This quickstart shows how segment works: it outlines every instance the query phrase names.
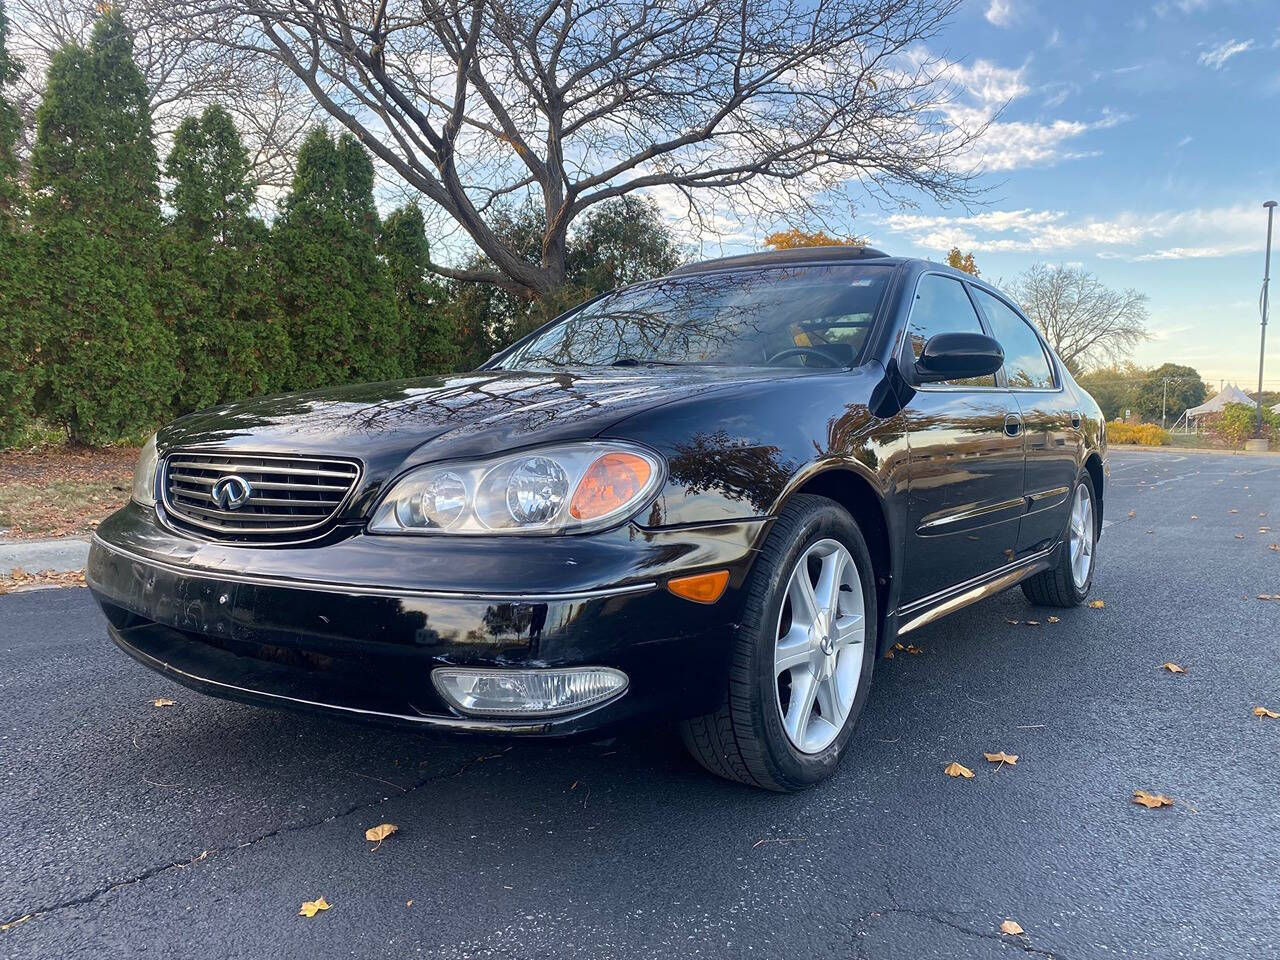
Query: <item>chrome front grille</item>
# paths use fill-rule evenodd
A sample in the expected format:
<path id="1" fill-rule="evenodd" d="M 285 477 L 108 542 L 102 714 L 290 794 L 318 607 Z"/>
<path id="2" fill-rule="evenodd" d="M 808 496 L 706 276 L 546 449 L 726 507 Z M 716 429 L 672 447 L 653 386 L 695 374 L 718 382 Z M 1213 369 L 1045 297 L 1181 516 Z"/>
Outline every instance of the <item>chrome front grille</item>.
<path id="1" fill-rule="evenodd" d="M 174 520 L 221 539 L 290 539 L 314 533 L 332 522 L 354 488 L 361 472 L 359 466 L 351 461 L 322 458 L 186 452 L 178 451 L 166 455 L 162 488 L 164 506 Z M 227 495 L 226 487 L 234 494 L 244 489 L 233 479 L 219 486 L 219 481 L 231 476 L 247 483 L 248 497 L 237 506 L 231 505 L 238 497 Z"/>

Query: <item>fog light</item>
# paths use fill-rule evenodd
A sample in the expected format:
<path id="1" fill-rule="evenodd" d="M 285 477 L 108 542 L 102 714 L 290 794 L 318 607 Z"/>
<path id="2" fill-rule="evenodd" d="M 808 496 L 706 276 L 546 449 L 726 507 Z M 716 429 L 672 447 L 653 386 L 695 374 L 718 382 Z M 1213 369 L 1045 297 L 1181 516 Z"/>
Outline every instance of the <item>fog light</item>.
<path id="1" fill-rule="evenodd" d="M 515 670 L 456 668 L 438 668 L 432 671 L 433 683 L 441 696 L 463 713 L 480 716 L 506 716 L 545 717 L 571 712 L 606 701 L 623 692 L 629 680 L 621 671 L 604 667 L 578 667 L 580 668 Z"/>

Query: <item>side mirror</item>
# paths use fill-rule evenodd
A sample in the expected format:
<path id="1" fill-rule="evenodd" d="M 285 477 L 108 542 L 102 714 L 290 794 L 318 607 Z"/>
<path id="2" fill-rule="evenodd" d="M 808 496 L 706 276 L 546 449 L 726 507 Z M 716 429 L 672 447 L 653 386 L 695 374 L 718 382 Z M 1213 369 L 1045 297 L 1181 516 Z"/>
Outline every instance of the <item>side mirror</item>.
<path id="1" fill-rule="evenodd" d="M 938 333 L 928 340 L 919 358 L 914 363 L 914 373 L 919 383 L 926 383 L 975 378 L 994 374 L 1004 363 L 1003 350 L 997 341 L 983 334 L 963 332 Z"/>

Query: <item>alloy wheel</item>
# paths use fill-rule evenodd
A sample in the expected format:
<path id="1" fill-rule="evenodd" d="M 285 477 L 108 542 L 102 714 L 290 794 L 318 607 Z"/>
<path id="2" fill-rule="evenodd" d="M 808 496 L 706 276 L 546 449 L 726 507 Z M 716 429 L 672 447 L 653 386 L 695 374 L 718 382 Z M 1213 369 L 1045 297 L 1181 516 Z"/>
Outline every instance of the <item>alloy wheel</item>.
<path id="1" fill-rule="evenodd" d="M 862 670 L 865 635 L 865 614 L 861 580 L 856 563 L 844 545 L 833 539 L 824 539 L 810 546 L 796 563 L 790 575 L 775 635 L 774 662 L 776 704 L 788 739 L 802 753 L 818 753 L 827 747 L 837 738 L 853 706 Z"/>
<path id="2" fill-rule="evenodd" d="M 1088 582 L 1092 567 L 1095 542 L 1095 528 L 1092 498 L 1086 484 L 1082 483 L 1077 486 L 1072 508 L 1069 536 L 1070 557 L 1073 581 L 1077 590 L 1083 590 Z"/>

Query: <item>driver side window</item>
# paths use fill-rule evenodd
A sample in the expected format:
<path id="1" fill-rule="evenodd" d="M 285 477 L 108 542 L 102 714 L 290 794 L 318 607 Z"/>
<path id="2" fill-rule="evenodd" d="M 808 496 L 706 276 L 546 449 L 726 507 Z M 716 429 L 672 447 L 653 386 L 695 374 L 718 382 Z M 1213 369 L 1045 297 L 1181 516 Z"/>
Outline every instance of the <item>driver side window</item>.
<path id="1" fill-rule="evenodd" d="M 909 319 L 907 332 L 913 357 L 918 359 L 927 341 L 936 334 L 947 332 L 985 333 L 962 283 L 956 279 L 936 274 L 927 274 L 920 279 Z M 996 387 L 995 375 L 982 377 L 945 381 L 942 386 L 979 387 Z"/>

